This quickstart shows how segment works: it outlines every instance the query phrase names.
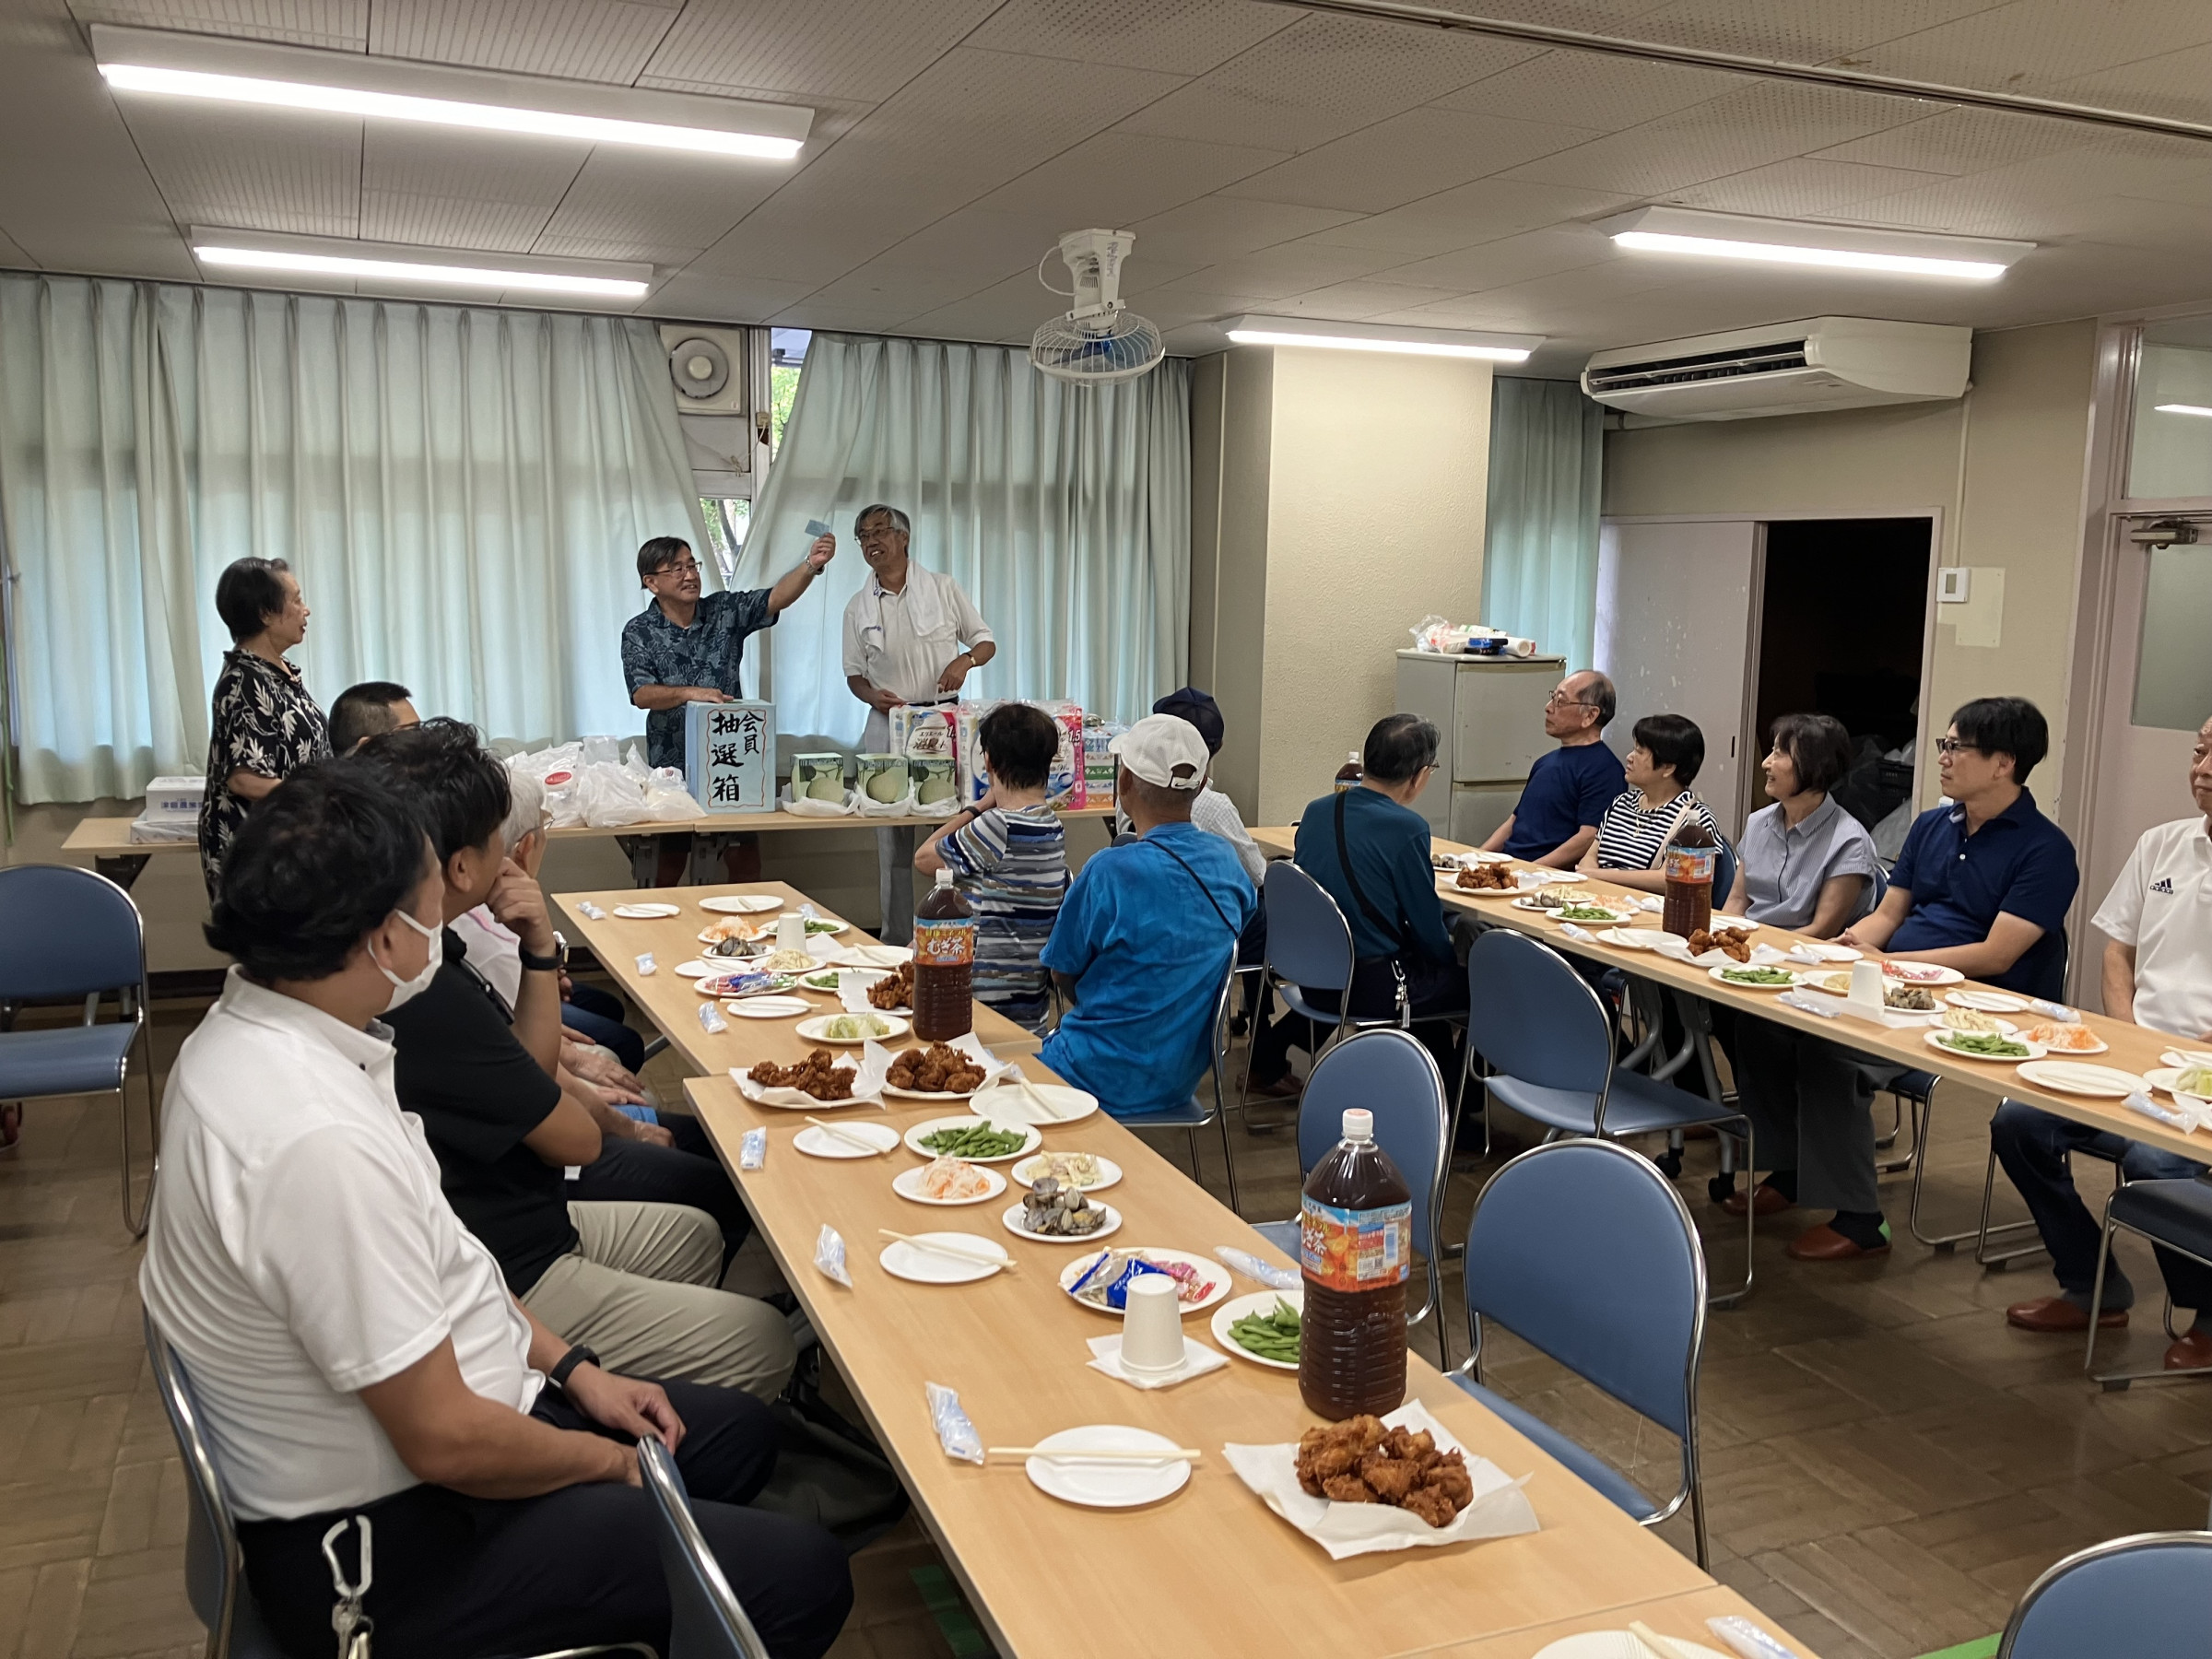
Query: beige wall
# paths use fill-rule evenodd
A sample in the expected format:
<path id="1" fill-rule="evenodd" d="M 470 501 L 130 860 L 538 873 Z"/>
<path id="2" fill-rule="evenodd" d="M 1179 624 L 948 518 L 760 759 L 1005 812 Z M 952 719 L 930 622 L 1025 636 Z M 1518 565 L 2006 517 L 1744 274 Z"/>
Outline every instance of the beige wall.
<path id="1" fill-rule="evenodd" d="M 1202 363 L 1194 403 L 1194 473 L 1217 466 L 1221 483 L 1194 487 L 1194 502 L 1218 502 L 1218 523 L 1194 531 L 1194 584 L 1208 591 L 1194 600 L 1193 674 L 1208 671 L 1230 735 L 1217 775 L 1251 822 L 1283 823 L 1324 789 L 1346 752 L 1359 748 L 1370 725 L 1396 706 L 1394 650 L 1410 642 L 1408 630 L 1428 611 L 1472 621 L 1479 611 L 1491 386 L 1488 363 L 1330 350 L 1241 347 Z"/>
<path id="2" fill-rule="evenodd" d="M 1971 391 L 1960 403 L 1899 406 L 1821 415 L 1680 425 L 1607 433 L 1604 510 L 1608 517 L 1763 513 L 1845 517 L 1938 511 L 1943 520 L 1938 561 L 2004 571 L 2004 598 L 1996 644 L 1959 644 L 1950 606 L 1939 607 L 1923 725 L 1976 696 L 2005 693 L 2032 698 L 2051 722 L 2054 753 L 2032 781 L 2046 808 L 2062 799 L 2070 629 L 2081 532 L 2096 328 L 2085 321 L 1977 335 L 1973 344 Z M 1932 767 L 1923 773 L 1928 794 L 1936 788 Z"/>

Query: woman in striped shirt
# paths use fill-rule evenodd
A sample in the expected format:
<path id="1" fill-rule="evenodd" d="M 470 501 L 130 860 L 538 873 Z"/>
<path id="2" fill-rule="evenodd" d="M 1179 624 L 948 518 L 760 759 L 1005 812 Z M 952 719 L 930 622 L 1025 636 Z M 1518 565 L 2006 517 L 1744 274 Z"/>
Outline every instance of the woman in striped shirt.
<path id="1" fill-rule="evenodd" d="M 1663 713 L 1641 718 L 1632 728 L 1633 743 L 1624 764 L 1628 788 L 1609 805 L 1601 821 L 1597 839 L 1577 866 L 1584 873 L 1601 872 L 1622 887 L 1655 893 L 1665 891 L 1665 877 L 1657 867 L 1662 851 L 1681 824 L 1695 818 L 1719 845 L 1724 841 L 1716 820 L 1688 789 L 1704 759 L 1705 746 L 1700 727 L 1684 716 Z"/>
<path id="2" fill-rule="evenodd" d="M 1006 701 L 983 717 L 977 733 L 991 784 L 978 802 L 956 814 L 915 852 L 915 871 L 928 877 L 948 868 L 977 915 L 971 984 L 974 998 L 1030 1030 L 1042 1030 L 1048 1005 L 1049 977 L 1040 959 L 1069 884 L 1062 821 L 1045 804 L 1049 773 L 1062 735 L 1059 724 L 1034 705 Z"/>

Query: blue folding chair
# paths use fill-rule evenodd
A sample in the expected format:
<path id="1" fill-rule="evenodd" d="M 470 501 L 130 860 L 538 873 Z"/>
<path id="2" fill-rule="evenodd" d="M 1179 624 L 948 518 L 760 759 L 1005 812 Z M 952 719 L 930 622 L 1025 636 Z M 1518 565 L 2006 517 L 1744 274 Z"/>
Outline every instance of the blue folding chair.
<path id="1" fill-rule="evenodd" d="M 1233 950 L 1227 974 L 1215 999 L 1209 1065 L 1189 1100 L 1182 1106 L 1141 1113 L 1116 1113 L 1117 1121 L 1133 1131 L 1178 1127 L 1186 1131 L 1194 1182 L 1201 1180 L 1197 1131 L 1211 1124 L 1218 1127 L 1223 1148 L 1230 1208 L 1241 1213 L 1230 1137 L 1228 1131 L 1225 1079 L 1228 1068 L 1229 1025 L 1237 977 Z M 1208 1076 L 1211 1080 L 1212 1103 L 1209 1107 L 1205 1098 Z"/>
<path id="2" fill-rule="evenodd" d="M 2206 1648 L 2206 1594 L 2212 1585 L 2212 1532 L 2169 1532 L 2133 1535 L 2092 1546 L 2053 1564 L 2029 1588 L 2014 1610 L 2000 1641 L 1996 1659 L 2079 1659 L 2091 1654 L 2178 1654 L 2200 1653 Z"/>
<path id="3" fill-rule="evenodd" d="M 1316 1048 L 1315 1059 L 1328 1040 L 1348 1030 L 1395 1026 L 1395 1016 L 1362 1018 L 1350 1015 L 1343 1006 L 1348 999 L 1356 959 L 1352 932 L 1335 899 L 1318 881 L 1290 860 L 1277 860 L 1266 865 L 1261 888 L 1267 919 L 1266 964 L 1269 977 L 1293 1015 L 1302 1017 L 1330 1033 Z M 1317 1007 L 1308 999 L 1314 991 L 1335 992 L 1340 1006 L 1335 1011 Z"/>
<path id="4" fill-rule="evenodd" d="M 637 1452 L 642 1484 L 653 1501 L 659 1553 L 669 1593 L 671 1618 L 666 1659 L 770 1659 L 767 1647 L 752 1624 L 709 1547 L 690 1509 L 688 1492 L 674 1459 L 659 1441 L 649 1436 L 638 1441 Z"/>
<path id="5" fill-rule="evenodd" d="M 1438 1312 L 1440 1356 L 1448 1366 L 1448 1330 L 1441 1317 L 1441 1253 L 1436 1247 L 1448 1164 L 1448 1113 L 1441 1074 L 1428 1048 L 1407 1031 L 1392 1029 L 1359 1032 L 1331 1048 L 1314 1066 L 1299 1105 L 1298 1135 L 1301 1178 L 1340 1142 L 1343 1111 L 1357 1106 L 1373 1113 L 1375 1142 L 1399 1171 L 1413 1195 L 1412 1244 L 1427 1265 L 1427 1299 L 1406 1318 L 1410 1328 Z M 1254 1229 L 1295 1260 L 1300 1253 L 1299 1220 L 1260 1223 Z"/>
<path id="6" fill-rule="evenodd" d="M 185 1568 L 188 1599 L 209 1637 L 204 1659 L 285 1659 L 284 1653 L 264 1621 L 245 1577 L 233 1511 L 204 1428 L 199 1406 L 181 1359 L 159 1331 L 149 1312 L 144 1319 L 145 1342 L 158 1393 L 178 1445 L 189 1489 Z M 654 1659 L 653 1650 L 642 1643 L 618 1643 L 564 1650 L 540 1655 L 536 1659 L 582 1659 L 585 1656 L 628 1651 Z M 679 1598 L 674 1569 L 669 1570 L 672 1603 Z M 746 1659 L 765 1659 L 765 1651 L 756 1646 Z M 694 1653 L 723 1651 L 700 1648 Z"/>
<path id="7" fill-rule="evenodd" d="M 2205 1375 L 2210 1368 L 2100 1373 L 2094 1371 L 2098 1328 L 2106 1274 L 2115 1230 L 2125 1230 L 2203 1265 L 2212 1268 L 2212 1176 L 2118 1182 L 2106 1203 L 2089 1316 L 2084 1370 L 2109 1392 L 2124 1391 L 2133 1381 Z M 2167 1299 L 2168 1335 L 2178 1335 L 2171 1329 L 2171 1298 Z"/>
<path id="8" fill-rule="evenodd" d="M 1497 1171 L 1477 1198 L 1465 1243 L 1465 1279 L 1472 1353 L 1453 1380 L 1642 1524 L 1655 1524 L 1691 1506 L 1697 1562 L 1707 1566 L 1709 1549 L 1700 1465 L 1697 1390 L 1706 1311 L 1706 1273 L 1696 1230 L 1677 1193 L 1647 1159 L 1612 1142 L 1576 1140 L 1549 1143 L 1519 1155 Z M 1494 1319 L 1534 1347 L 1679 1439 L 1682 1479 L 1672 1499 L 1660 1503 L 1607 1463 L 1559 1430 L 1482 1386 L 1480 1366 L 1485 1319 Z"/>
<path id="9" fill-rule="evenodd" d="M 1468 955 L 1470 1002 L 1468 1042 L 1492 1066 L 1483 1103 L 1486 1140 L 1490 1097 L 1547 1128 L 1547 1139 L 1584 1135 L 1608 1141 L 1709 1124 L 1739 1137 L 1746 1147 L 1745 1167 L 1754 1167 L 1749 1118 L 1731 1107 L 1615 1064 L 1616 1023 L 1594 991 L 1556 950 L 1523 934 L 1493 927 L 1477 935 Z M 1746 1269 L 1741 1285 L 1713 1300 L 1722 1306 L 1747 1295 L 1753 1278 L 1751 1213 L 1747 1211 Z"/>
<path id="10" fill-rule="evenodd" d="M 133 1237 L 144 1236 L 158 1170 L 159 1105 L 154 1090 L 148 994 L 141 916 L 125 890 L 106 877 L 74 866 L 30 865 L 0 869 L 0 1101 L 112 1091 L 117 1096 L 122 1132 L 121 1172 L 124 1218 Z M 134 1215 L 126 1081 L 132 1046 L 141 1044 L 151 1149 L 157 1155 L 143 1204 Z M 83 1023 L 66 1028 L 18 1031 L 9 1029 L 18 1004 L 83 998 Z M 101 997 L 112 993 L 119 1003 L 116 1023 L 96 1024 Z"/>

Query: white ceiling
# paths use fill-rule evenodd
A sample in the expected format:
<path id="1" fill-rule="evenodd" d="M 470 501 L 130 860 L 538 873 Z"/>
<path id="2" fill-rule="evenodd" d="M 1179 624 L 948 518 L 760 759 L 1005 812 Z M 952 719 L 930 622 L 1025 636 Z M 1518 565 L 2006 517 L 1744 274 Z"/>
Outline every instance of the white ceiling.
<path id="1" fill-rule="evenodd" d="M 192 224 L 653 264 L 651 315 L 1015 341 L 1058 308 L 1030 273 L 1061 230 L 1108 223 L 1138 234 L 1124 295 L 1182 349 L 1208 348 L 1213 321 L 1248 312 L 1544 334 L 1539 371 L 1571 373 L 1591 349 L 1828 312 L 1997 326 L 2212 299 L 2212 144 L 1301 12 L 1253 0 L 0 0 L 0 265 L 200 279 L 181 231 Z M 1466 0 L 1490 16 L 2212 122 L 2212 6 L 2193 0 Z M 811 105 L 818 119 L 797 165 L 688 157 L 141 98 L 119 103 L 94 71 L 81 26 L 97 21 L 166 28 L 560 77 Z M 2020 239 L 2041 246 L 1992 287 L 1708 265 L 1618 252 L 1589 222 L 1647 201 Z"/>

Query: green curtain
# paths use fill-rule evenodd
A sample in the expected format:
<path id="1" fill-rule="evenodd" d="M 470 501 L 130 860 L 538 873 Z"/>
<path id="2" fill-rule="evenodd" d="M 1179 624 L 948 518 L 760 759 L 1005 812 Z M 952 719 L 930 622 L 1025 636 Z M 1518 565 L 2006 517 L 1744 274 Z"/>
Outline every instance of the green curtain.
<path id="1" fill-rule="evenodd" d="M 852 535 L 853 513 L 870 502 L 889 502 L 912 518 L 911 557 L 956 578 L 995 632 L 999 656 L 968 682 L 971 698 L 1071 699 L 1087 712 L 1131 722 L 1185 677 L 1187 657 L 1190 537 L 1190 362 L 1173 358 L 1128 383 L 1078 388 L 1037 373 L 1023 348 L 815 332 L 810 339 L 792 417 L 752 516 L 735 585 L 762 586 L 806 552 L 808 519 L 830 521 L 840 547 L 824 578 L 782 615 L 773 633 L 773 697 L 782 731 L 849 745 L 860 739 L 866 709 L 850 694 L 841 667 L 842 612 L 868 572 Z"/>
<path id="2" fill-rule="evenodd" d="M 1601 498 L 1602 409 L 1572 382 L 1497 377 L 1493 383 L 1482 617 L 1488 626 L 1536 641 L 1540 653 L 1565 655 L 1570 672 L 1590 667 L 1592 661 Z"/>

